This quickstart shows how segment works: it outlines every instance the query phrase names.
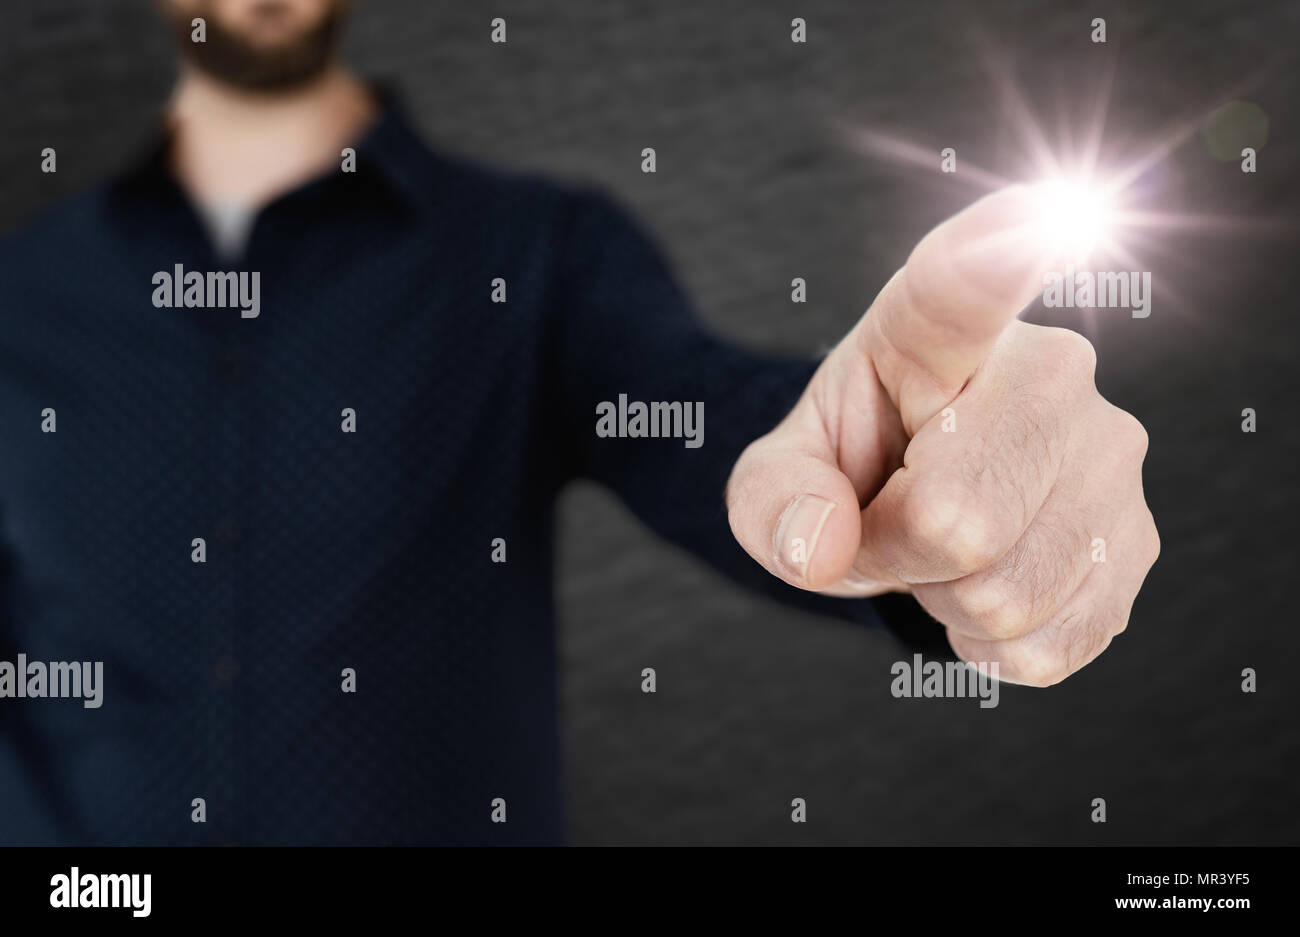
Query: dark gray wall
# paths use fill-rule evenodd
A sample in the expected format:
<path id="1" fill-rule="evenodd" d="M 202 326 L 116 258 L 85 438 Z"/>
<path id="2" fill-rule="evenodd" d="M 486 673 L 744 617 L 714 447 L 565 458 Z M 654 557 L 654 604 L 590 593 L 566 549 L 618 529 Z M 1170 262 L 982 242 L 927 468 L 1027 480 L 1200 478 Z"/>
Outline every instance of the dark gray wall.
<path id="1" fill-rule="evenodd" d="M 1098 662 L 1051 691 L 1004 688 L 1001 707 L 891 699 L 888 667 L 900 654 L 889 639 L 779 608 L 739 591 L 649 536 L 603 491 L 576 489 L 564 502 L 562 586 L 567 762 L 573 835 L 584 843 L 1094 843 L 1300 843 L 1295 804 L 1298 625 L 1295 611 L 1297 247 L 1295 230 L 1218 229 L 1158 237 L 1143 259 L 1160 288 L 1147 321 L 1103 313 L 1096 323 L 1040 310 L 1036 320 L 1086 328 L 1099 350 L 1102 393 L 1144 420 L 1151 435 L 1145 486 L 1165 544 L 1125 633 Z M 924 230 L 977 194 L 962 177 L 888 166 L 847 146 L 838 126 L 881 127 L 1012 176 L 1027 164 L 987 65 L 997 61 L 1025 90 L 1051 137 L 1078 122 L 1101 75 L 1114 66 L 1107 140 L 1132 154 L 1180 119 L 1193 121 L 1232 96 L 1257 102 L 1272 120 L 1256 176 L 1210 158 L 1198 133 L 1174 148 L 1157 174 L 1160 205 L 1256 218 L 1297 215 L 1297 4 L 1262 2 L 928 3 L 564 0 L 497 0 L 492 4 L 372 1 L 359 4 L 348 47 L 363 71 L 398 79 L 431 139 L 463 153 L 605 183 L 661 237 L 705 318 L 720 331 L 757 346 L 813 351 L 846 331 Z M 95 181 L 135 145 L 166 92 L 172 68 L 169 43 L 145 4 L 120 0 L 7 0 L 0 11 L 0 225 L 7 227 L 55 196 Z M 57 177 L 32 172 L 41 146 L 59 148 Z M 810 304 L 789 304 L 790 277 L 808 278 Z M 490 17 L 508 18 L 509 44 L 488 43 Z M 1259 694 L 1242 695 L 1239 672 L 1249 665 L 1260 672 Z M 659 174 L 639 173 L 641 147 L 658 148 Z M 1108 44 L 1087 41 L 1091 17 L 1108 18 Z M 808 45 L 788 41 L 792 16 L 809 20 Z M 809 800 L 809 824 L 788 822 L 793 796 Z M 659 694 L 641 695 L 638 672 L 656 666 Z M 1092 797 L 1108 799 L 1109 823 L 1088 822 Z M 1258 408 L 1259 433 L 1241 434 L 1239 412 Z"/>

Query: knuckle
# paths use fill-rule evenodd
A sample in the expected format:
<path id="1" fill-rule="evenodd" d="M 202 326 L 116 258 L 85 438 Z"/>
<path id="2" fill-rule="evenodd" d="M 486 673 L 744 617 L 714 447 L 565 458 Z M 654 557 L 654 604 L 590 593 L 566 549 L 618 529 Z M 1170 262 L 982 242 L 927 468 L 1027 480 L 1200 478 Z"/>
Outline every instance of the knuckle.
<path id="1" fill-rule="evenodd" d="M 1005 603 L 1005 609 L 998 623 L 1005 639 L 1023 636 L 1045 622 L 1077 585 L 1074 574 L 1078 566 L 1077 553 L 1087 547 L 1076 528 L 1040 518 L 997 563 L 992 573 L 997 577 Z"/>
<path id="2" fill-rule="evenodd" d="M 1097 361 L 1095 348 L 1089 340 L 1077 332 L 1069 329 L 1051 328 L 1047 337 L 1048 354 L 1061 374 L 1079 381 L 1090 383 L 1094 380 Z"/>
<path id="3" fill-rule="evenodd" d="M 1109 435 L 1116 440 L 1124 453 L 1139 464 L 1144 460 L 1149 447 L 1149 435 L 1143 425 L 1132 413 L 1110 405 L 1110 422 Z"/>
<path id="4" fill-rule="evenodd" d="M 1124 633 L 1127 629 L 1131 616 L 1130 612 L 1126 612 L 1117 619 L 1117 623 L 1111 633 L 1111 637 Z M 1106 643 L 1109 644 L 1109 638 Z"/>
<path id="5" fill-rule="evenodd" d="M 1142 423 L 1135 417 L 1125 411 L 1125 432 L 1128 439 L 1138 461 L 1144 460 L 1149 448 L 1149 435 Z"/>
<path id="6" fill-rule="evenodd" d="M 1037 687 L 1047 687 L 1059 683 L 1094 659 L 1109 643 L 1113 631 L 1101 629 L 1098 624 L 1080 611 L 1075 611 L 1068 614 L 1043 642 L 1036 641 L 1029 647 L 1025 648 L 1014 664 L 1016 680 Z"/>
<path id="7" fill-rule="evenodd" d="M 904 520 L 914 547 L 941 562 L 945 568 L 971 573 L 986 568 L 1000 556 L 999 521 L 977 507 L 964 503 L 964 499 L 948 496 L 934 496 L 918 493 L 907 502 L 904 513 Z"/>
<path id="8" fill-rule="evenodd" d="M 1031 606 L 1015 585 L 999 577 L 988 581 L 983 577 L 966 577 L 952 584 L 952 599 L 960 614 L 987 639 L 996 641 L 1018 638 L 1031 629 Z"/>
<path id="9" fill-rule="evenodd" d="M 984 642 L 969 637 L 950 627 L 946 627 L 946 636 L 949 644 L 956 656 L 963 661 L 970 663 L 979 660 L 987 661 L 989 657 L 984 650 L 987 646 Z"/>
<path id="10" fill-rule="evenodd" d="M 1019 683 L 1040 688 L 1054 685 L 1065 679 L 1070 674 L 1059 655 L 1039 650 L 1022 653 L 1011 662 L 1012 677 Z"/>
<path id="11" fill-rule="evenodd" d="M 1161 540 L 1154 518 L 1149 509 L 1144 509 L 1145 517 L 1142 521 L 1143 533 L 1140 540 L 1143 545 L 1143 557 L 1147 569 L 1151 568 L 1159 558 L 1161 551 Z"/>

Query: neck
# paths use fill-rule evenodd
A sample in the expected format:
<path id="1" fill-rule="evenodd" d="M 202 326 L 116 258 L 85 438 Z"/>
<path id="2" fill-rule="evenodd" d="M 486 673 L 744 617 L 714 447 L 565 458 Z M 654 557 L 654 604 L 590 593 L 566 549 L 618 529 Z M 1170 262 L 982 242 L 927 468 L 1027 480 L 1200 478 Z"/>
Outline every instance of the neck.
<path id="1" fill-rule="evenodd" d="M 362 81 L 341 66 L 333 66 L 312 82 L 287 92 L 257 93 L 229 87 L 187 66 L 169 104 L 168 115 L 172 130 L 171 167 L 188 195 L 199 203 L 228 205 L 255 210 L 312 178 L 339 167 L 343 148 L 354 143 L 376 117 L 378 106 Z"/>

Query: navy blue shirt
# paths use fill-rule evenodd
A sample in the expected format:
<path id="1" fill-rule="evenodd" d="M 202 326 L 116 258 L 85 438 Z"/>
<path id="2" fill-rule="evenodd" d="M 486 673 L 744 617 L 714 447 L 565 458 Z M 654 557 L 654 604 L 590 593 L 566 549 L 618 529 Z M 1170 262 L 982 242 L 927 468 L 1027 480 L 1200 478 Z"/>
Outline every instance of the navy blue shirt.
<path id="1" fill-rule="evenodd" d="M 111 183 L 52 209 L 6 238 L 0 257 L 0 661 L 103 661 L 102 705 L 93 709 L 74 699 L 0 698 L 0 843 L 551 843 L 563 841 L 553 615 L 554 504 L 563 485 L 582 476 L 610 485 L 649 526 L 745 584 L 830 613 L 874 622 L 877 604 L 806 596 L 770 577 L 734 544 L 723 509 L 722 488 L 739 450 L 783 417 L 814 370 L 812 362 L 756 357 L 702 331 L 656 248 L 601 192 L 470 166 L 426 148 L 391 104 L 357 147 L 356 172 L 331 172 L 277 199 L 258 214 L 242 258 L 215 256 L 199 218 L 166 168 L 164 143 Z M 680 438 L 603 438 L 595 432 L 599 404 L 627 399 L 704 403 L 704 445 L 692 449 Z M 254 319 L 234 307 L 157 307 L 155 275 L 183 271 L 258 271 L 261 305 Z M 491 822 L 495 797 L 506 801 L 508 823 Z M 497 279 L 507 301 L 492 301 Z"/>

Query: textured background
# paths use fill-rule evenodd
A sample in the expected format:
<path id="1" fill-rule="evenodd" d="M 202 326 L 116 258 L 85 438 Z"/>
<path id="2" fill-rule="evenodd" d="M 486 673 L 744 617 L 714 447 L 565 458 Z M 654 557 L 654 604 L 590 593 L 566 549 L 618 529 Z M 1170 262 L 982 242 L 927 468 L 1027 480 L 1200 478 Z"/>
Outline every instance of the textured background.
<path id="1" fill-rule="evenodd" d="M 1101 392 L 1145 421 L 1152 440 L 1145 471 L 1148 499 L 1162 530 L 1163 553 L 1135 607 L 1130 628 L 1097 663 L 1047 692 L 1004 687 L 1000 707 L 891 699 L 888 668 L 900 653 L 887 638 L 782 609 L 745 594 L 653 539 L 603 490 L 575 488 L 563 503 L 562 601 L 567 759 L 572 835 L 581 843 L 1300 843 L 1293 772 L 1300 767 L 1295 603 L 1297 418 L 1295 297 L 1300 288 L 1296 230 L 1237 225 L 1161 238 L 1143 260 L 1158 284 L 1150 319 L 1103 311 L 1095 321 L 1040 309 L 1032 319 L 1083 328 L 1099 347 Z M 606 184 L 659 235 L 705 319 L 722 332 L 759 347 L 815 351 L 848 329 L 924 230 L 978 194 L 963 177 L 897 167 L 853 151 L 841 128 L 871 125 L 1013 177 L 1027 168 L 1027 152 L 993 78 L 999 69 L 1020 84 L 1052 141 L 1081 120 L 1101 77 L 1114 66 L 1107 138 L 1118 158 L 1235 96 L 1257 102 L 1272 120 L 1256 176 L 1211 158 L 1198 134 L 1173 149 L 1151 176 L 1160 205 L 1242 217 L 1300 217 L 1296 48 L 1300 35 L 1300 4 L 1259 2 L 927 3 L 569 0 L 496 0 L 492 3 L 360 2 L 347 46 L 364 73 L 396 79 L 431 140 L 459 152 Z M 96 181 L 137 144 L 166 93 L 173 68 L 168 40 L 145 3 L 122 0 L 6 0 L 0 12 L 0 226 L 7 227 L 58 195 Z M 33 173 L 41 146 L 58 148 L 58 175 Z M 487 42 L 491 16 L 509 19 L 509 44 Z M 788 302 L 792 276 L 809 280 L 809 304 Z M 641 147 L 658 148 L 658 175 L 638 171 Z M 1108 44 L 1087 41 L 1091 17 L 1107 17 Z M 788 41 L 792 16 L 809 20 L 808 45 Z M 641 695 L 638 673 L 656 666 L 659 694 Z M 1092 797 L 1108 799 L 1109 823 L 1088 822 Z M 809 823 L 789 823 L 789 801 L 808 799 Z M 1242 695 L 1239 672 L 1259 669 L 1259 694 Z M 1239 412 L 1257 408 L 1259 433 L 1242 435 Z"/>

